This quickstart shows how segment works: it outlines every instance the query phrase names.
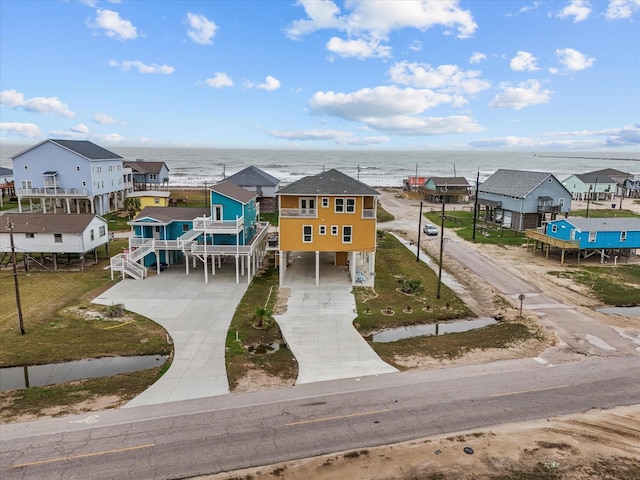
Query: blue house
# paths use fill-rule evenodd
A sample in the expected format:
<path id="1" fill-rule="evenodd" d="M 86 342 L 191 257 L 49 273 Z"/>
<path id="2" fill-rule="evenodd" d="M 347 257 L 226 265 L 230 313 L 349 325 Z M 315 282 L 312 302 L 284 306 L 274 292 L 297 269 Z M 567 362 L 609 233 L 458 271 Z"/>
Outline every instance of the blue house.
<path id="1" fill-rule="evenodd" d="M 546 226 L 546 235 L 561 240 L 578 242 L 580 249 L 606 250 L 617 249 L 635 249 L 640 248 L 640 218 L 632 217 L 594 218 L 570 217 L 549 222 Z"/>
<path id="2" fill-rule="evenodd" d="M 164 268 L 183 262 L 188 275 L 190 258 L 195 266 L 198 259 L 204 264 L 205 283 L 208 281 L 210 263 L 212 275 L 225 264 L 235 263 L 236 283 L 245 272 L 248 283 L 261 264 L 266 254 L 266 239 L 268 223 L 257 222 L 259 209 L 256 203 L 256 193 L 248 191 L 230 182 L 222 182 L 210 188 L 210 208 L 160 207 L 145 207 L 134 220 L 130 221 L 134 234 L 129 241 L 129 251 L 111 258 L 112 273 L 117 270 L 138 280 L 147 276 L 147 267 L 155 265 L 158 273 Z"/>
<path id="3" fill-rule="evenodd" d="M 16 194 L 19 200 L 18 207 L 22 211 L 22 200 L 28 200 L 32 211 L 34 207 L 33 201 L 37 200 L 43 213 L 60 209 L 67 212 L 105 214 L 121 208 L 126 194 L 122 157 L 89 141 L 47 139 L 12 156 Z"/>

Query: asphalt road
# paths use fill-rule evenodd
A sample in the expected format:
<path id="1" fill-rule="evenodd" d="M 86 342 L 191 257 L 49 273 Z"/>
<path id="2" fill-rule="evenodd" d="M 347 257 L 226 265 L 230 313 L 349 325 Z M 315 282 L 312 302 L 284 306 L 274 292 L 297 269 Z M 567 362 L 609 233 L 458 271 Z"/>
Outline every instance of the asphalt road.
<path id="1" fill-rule="evenodd" d="M 293 388 L 248 394 L 225 396 L 158 406 L 142 407 L 0 427 L 0 479 L 173 479 L 220 472 L 340 451 L 370 447 L 434 435 L 490 426 L 508 422 L 536 419 L 599 408 L 635 404 L 640 401 L 640 358 L 636 356 L 543 366 L 531 359 L 420 372 L 393 374 L 311 384 Z"/>

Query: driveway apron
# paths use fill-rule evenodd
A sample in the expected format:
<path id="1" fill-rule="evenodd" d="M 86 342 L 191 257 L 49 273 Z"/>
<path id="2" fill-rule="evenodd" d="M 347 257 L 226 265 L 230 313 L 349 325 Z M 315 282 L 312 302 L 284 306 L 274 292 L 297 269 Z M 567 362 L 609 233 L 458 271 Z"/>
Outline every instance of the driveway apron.
<path id="1" fill-rule="evenodd" d="M 225 342 L 228 329 L 236 308 L 247 288 L 246 279 L 235 284 L 235 270 L 231 265 L 218 270 L 215 275 L 209 275 L 209 283 L 205 284 L 203 268 L 191 269 L 187 276 L 181 266 L 174 266 L 157 275 L 143 280 L 124 279 L 95 299 L 94 303 L 109 305 L 122 303 L 126 309 L 150 318 L 164 327 L 170 335 L 175 347 L 174 359 L 169 369 L 155 384 L 124 406 L 126 407 L 157 404 L 227 394 L 229 390 L 225 364 Z"/>

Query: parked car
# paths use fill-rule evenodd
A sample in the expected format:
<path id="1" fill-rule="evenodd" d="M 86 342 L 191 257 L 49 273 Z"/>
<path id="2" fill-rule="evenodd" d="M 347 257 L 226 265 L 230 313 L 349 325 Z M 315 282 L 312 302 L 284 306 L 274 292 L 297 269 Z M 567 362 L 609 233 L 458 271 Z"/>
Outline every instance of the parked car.
<path id="1" fill-rule="evenodd" d="M 437 227 L 431 224 L 425 224 L 423 228 L 423 233 L 424 233 L 431 236 L 436 236 L 440 233 Z"/>

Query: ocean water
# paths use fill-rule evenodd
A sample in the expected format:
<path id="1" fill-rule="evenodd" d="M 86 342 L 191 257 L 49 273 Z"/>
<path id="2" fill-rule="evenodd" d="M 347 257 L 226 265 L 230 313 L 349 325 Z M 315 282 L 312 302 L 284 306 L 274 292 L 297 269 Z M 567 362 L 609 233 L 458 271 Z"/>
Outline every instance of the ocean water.
<path id="1" fill-rule="evenodd" d="M 128 160 L 164 161 L 170 169 L 170 186 L 201 186 L 215 183 L 251 165 L 256 166 L 277 178 L 285 185 L 308 175 L 313 175 L 329 169 L 335 168 L 373 187 L 401 186 L 407 176 L 464 176 L 474 185 L 478 171 L 481 182 L 500 168 L 540 171 L 552 173 L 561 181 L 568 176 L 605 168 L 613 168 L 634 175 L 640 175 L 640 153 L 618 152 L 554 152 L 430 151 L 369 151 L 240 149 L 115 147 L 107 148 Z M 12 145 L 2 144 L 0 148 L 0 166 L 12 168 L 10 157 L 27 147 L 23 145 Z"/>

